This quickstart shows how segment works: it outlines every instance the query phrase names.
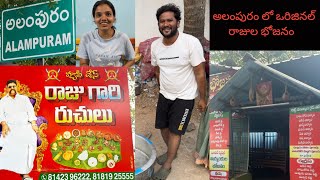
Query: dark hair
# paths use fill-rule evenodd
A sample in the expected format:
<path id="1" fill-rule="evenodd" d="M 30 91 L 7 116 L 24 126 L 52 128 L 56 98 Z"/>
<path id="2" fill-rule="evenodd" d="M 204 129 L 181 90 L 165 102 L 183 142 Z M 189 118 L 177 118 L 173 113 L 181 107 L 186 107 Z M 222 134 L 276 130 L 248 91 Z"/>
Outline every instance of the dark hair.
<path id="1" fill-rule="evenodd" d="M 181 12 L 179 8 L 179 7 L 172 3 L 171 3 L 164 5 L 159 8 L 156 13 L 156 16 L 159 23 L 159 18 L 162 13 L 167 12 L 169 11 L 174 13 L 174 16 L 177 21 L 180 21 L 181 19 Z"/>
<path id="2" fill-rule="evenodd" d="M 95 17 L 95 12 L 98 6 L 103 4 L 107 4 L 111 9 L 114 16 L 116 16 L 116 14 L 115 9 L 113 5 L 110 1 L 106 0 L 101 0 L 97 1 L 94 5 L 92 9 L 92 16 Z"/>
<path id="3" fill-rule="evenodd" d="M 17 85 L 17 84 L 16 80 L 8 80 L 6 84 L 7 87 L 10 83 L 13 83 Z"/>

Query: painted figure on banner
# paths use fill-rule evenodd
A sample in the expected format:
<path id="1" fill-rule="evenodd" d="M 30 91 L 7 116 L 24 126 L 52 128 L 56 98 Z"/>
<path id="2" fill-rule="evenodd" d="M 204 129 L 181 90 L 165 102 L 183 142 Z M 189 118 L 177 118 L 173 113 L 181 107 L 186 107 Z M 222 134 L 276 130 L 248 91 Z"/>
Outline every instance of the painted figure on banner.
<path id="1" fill-rule="evenodd" d="M 37 139 L 38 127 L 36 123 L 37 117 L 35 116 L 34 109 L 28 97 L 27 96 L 18 94 L 17 89 L 17 84 L 16 80 L 9 80 L 6 84 L 6 89 L 7 95 L 3 97 L 0 101 L 0 118 L 2 129 L 0 140 L 2 146 L 2 150 L 0 153 L 0 169 L 7 170 L 17 173 L 21 175 L 24 180 L 32 179 L 29 175 L 33 167 L 33 163 L 35 158 L 37 146 Z"/>

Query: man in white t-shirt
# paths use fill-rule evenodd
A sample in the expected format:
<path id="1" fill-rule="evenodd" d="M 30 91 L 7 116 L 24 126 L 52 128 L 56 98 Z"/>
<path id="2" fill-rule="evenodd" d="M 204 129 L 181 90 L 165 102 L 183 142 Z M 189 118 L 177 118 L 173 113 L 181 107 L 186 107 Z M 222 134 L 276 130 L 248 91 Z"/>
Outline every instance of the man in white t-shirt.
<path id="1" fill-rule="evenodd" d="M 163 166 L 151 177 L 154 179 L 166 179 L 171 171 L 171 166 L 172 162 L 176 157 L 182 136 L 185 132 L 189 122 L 194 104 L 195 98 L 199 95 L 198 109 L 203 113 L 206 107 L 205 88 L 206 84 L 203 49 L 199 40 L 191 35 L 178 31 L 181 18 L 181 13 L 178 7 L 173 4 L 168 4 L 159 8 L 156 14 L 159 30 L 163 37 L 154 41 L 151 46 L 152 65 L 156 67 L 156 76 L 160 85 L 160 92 L 157 107 L 155 127 L 160 130 L 164 141 L 168 148 L 166 153 L 157 157 L 157 163 Z"/>

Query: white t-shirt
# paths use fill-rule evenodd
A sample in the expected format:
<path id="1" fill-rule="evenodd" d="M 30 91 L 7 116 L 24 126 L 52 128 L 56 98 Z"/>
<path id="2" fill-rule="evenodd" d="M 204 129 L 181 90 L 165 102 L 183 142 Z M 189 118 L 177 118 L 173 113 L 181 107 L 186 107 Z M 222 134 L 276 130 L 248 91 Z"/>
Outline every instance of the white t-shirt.
<path id="1" fill-rule="evenodd" d="M 164 95 L 164 97 L 171 100 L 175 100 L 176 98 L 188 100 L 195 99 L 198 95 L 198 91 L 196 79 L 194 73 L 193 68 L 203 62 L 205 62 L 202 45 L 198 39 L 188 34 L 183 33 L 179 31 L 179 35 L 177 39 L 173 44 L 169 46 L 165 46 L 163 43 L 163 37 L 156 40 L 151 44 L 151 64 L 154 66 L 159 66 L 160 72 L 160 93 Z"/>
<path id="2" fill-rule="evenodd" d="M 114 36 L 110 39 L 106 40 L 100 37 L 98 33 L 98 29 L 85 33 L 81 39 L 78 51 L 77 56 L 84 59 L 89 59 L 89 65 L 94 67 L 101 66 L 117 66 L 119 67 L 123 65 L 123 63 L 121 60 L 121 56 L 124 56 L 126 60 L 133 60 L 135 55 L 133 47 L 127 35 L 123 33 L 116 30 Z"/>

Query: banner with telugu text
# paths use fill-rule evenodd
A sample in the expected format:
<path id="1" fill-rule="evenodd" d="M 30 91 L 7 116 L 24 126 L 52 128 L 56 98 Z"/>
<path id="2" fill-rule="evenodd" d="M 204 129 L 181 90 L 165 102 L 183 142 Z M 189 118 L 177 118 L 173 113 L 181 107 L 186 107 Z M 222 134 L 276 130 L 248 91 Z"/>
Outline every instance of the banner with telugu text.
<path id="1" fill-rule="evenodd" d="M 210 117 L 209 126 L 210 124 L 209 131 L 210 131 L 209 144 L 210 149 L 209 154 L 209 164 L 210 176 L 210 180 L 225 180 L 229 179 L 229 161 L 230 163 L 229 154 L 230 132 L 229 123 L 230 125 L 229 118 L 229 112 L 218 111 L 214 111 L 210 114 L 209 119 Z"/>
<path id="2" fill-rule="evenodd" d="M 18 80 L 18 92 L 29 97 L 30 101 L 34 107 L 40 132 L 38 133 L 37 152 L 34 162 L 34 167 L 30 175 L 35 179 L 50 180 L 61 179 L 134 179 L 134 163 L 131 122 L 130 117 L 130 110 L 127 73 L 127 69 L 123 67 L 100 67 L 95 68 L 91 67 L 55 66 L 0 66 L 0 97 L 6 96 L 5 89 L 7 80 L 12 79 Z M 6 179 L 21 179 L 20 175 L 4 170 L 0 170 L 0 177 Z"/>
<path id="3" fill-rule="evenodd" d="M 320 112 L 320 105 L 311 105 L 313 106 L 308 106 L 292 108 L 290 110 L 290 179 L 295 180 L 315 179 L 319 179 L 320 175 Z"/>
<path id="4" fill-rule="evenodd" d="M 231 71 L 221 72 L 223 73 L 214 74 L 210 75 L 209 80 L 210 87 L 209 94 L 209 100 L 211 100 L 223 87 L 231 78 L 237 71 L 235 70 L 229 70 Z"/>

